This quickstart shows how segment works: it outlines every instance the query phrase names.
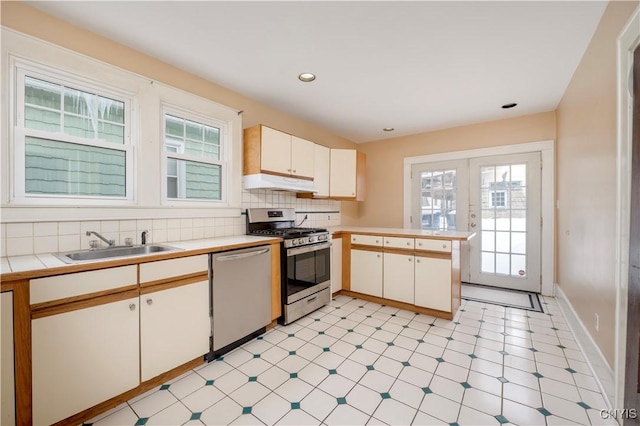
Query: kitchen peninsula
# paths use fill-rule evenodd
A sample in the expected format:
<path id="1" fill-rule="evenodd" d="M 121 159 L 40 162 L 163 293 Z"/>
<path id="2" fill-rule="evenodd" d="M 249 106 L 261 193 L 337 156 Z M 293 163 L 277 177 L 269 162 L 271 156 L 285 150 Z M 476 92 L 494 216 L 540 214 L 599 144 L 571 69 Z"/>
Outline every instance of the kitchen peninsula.
<path id="1" fill-rule="evenodd" d="M 475 232 L 438 231 L 398 228 L 335 227 L 331 229 L 334 246 L 334 267 L 341 260 L 338 269 L 342 272 L 332 274 L 332 291 L 379 303 L 447 319 L 452 319 L 460 305 L 461 288 L 461 245 L 475 236 Z M 340 259 L 337 259 L 336 251 L 340 253 Z"/>

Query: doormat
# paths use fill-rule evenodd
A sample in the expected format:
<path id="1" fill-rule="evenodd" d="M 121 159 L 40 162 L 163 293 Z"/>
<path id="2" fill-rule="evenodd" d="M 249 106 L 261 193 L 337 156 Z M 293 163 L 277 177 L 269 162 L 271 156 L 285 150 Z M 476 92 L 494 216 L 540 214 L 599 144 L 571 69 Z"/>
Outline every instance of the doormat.
<path id="1" fill-rule="evenodd" d="M 537 312 L 544 312 L 538 294 L 530 292 L 524 291 L 506 289 L 468 283 L 462 283 L 461 290 L 461 295 L 462 299 L 479 302 L 520 309 Z"/>

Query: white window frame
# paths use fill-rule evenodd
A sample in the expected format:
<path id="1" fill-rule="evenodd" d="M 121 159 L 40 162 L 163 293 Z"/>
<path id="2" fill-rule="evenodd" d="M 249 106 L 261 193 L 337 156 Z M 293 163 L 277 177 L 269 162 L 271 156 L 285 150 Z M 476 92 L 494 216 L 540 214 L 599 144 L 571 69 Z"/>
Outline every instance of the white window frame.
<path id="1" fill-rule="evenodd" d="M 12 73 L 12 88 L 14 94 L 9 112 L 13 129 L 11 144 L 13 148 L 13 159 L 9 203 L 15 205 L 32 205 L 65 206 L 75 205 L 86 206 L 117 205 L 129 205 L 135 202 L 134 183 L 135 148 L 131 137 L 134 126 L 134 115 L 131 108 L 133 94 L 108 86 L 68 72 L 60 71 L 29 61 L 14 59 L 11 67 Z M 122 151 L 125 155 L 125 197 L 48 194 L 28 194 L 25 187 L 26 171 L 25 167 L 26 137 L 32 137 L 114 150 Z M 72 136 L 60 132 L 56 133 L 29 129 L 24 127 L 25 96 L 25 77 L 30 77 L 71 88 L 95 94 L 123 102 L 125 111 L 124 140 L 122 145 L 110 142 Z"/>
<path id="2" fill-rule="evenodd" d="M 231 149 L 230 129 L 233 124 L 228 121 L 196 112 L 167 103 L 163 103 L 160 111 L 161 137 L 161 201 L 164 206 L 204 206 L 215 207 L 228 205 L 229 182 L 231 178 L 229 153 Z M 220 183 L 221 196 L 219 200 L 192 199 L 180 198 L 176 199 L 167 197 L 167 158 L 221 166 Z M 216 160 L 186 154 L 182 152 L 175 153 L 166 151 L 164 147 L 166 140 L 166 131 L 165 118 L 167 114 L 178 118 L 195 122 L 199 124 L 220 128 L 220 159 Z M 186 195 L 186 187 L 182 191 L 178 187 L 178 194 Z M 184 178 L 179 186 L 187 185 Z"/>
<path id="3" fill-rule="evenodd" d="M 491 190 L 490 193 L 490 200 L 491 208 L 505 209 L 508 205 L 508 201 L 507 196 L 508 198 L 507 190 L 506 190 L 500 189 L 502 190 Z M 502 194 L 502 198 L 501 198 L 503 202 L 501 205 L 497 205 L 496 202 L 496 197 L 500 194 Z"/>

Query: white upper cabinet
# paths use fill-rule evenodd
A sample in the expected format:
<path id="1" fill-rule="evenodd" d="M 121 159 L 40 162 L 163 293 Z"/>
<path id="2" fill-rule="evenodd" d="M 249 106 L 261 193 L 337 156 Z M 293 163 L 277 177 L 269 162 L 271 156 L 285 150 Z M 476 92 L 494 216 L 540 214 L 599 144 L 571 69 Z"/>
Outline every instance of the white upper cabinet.
<path id="1" fill-rule="evenodd" d="M 291 136 L 291 174 L 297 176 L 310 177 L 314 178 L 314 164 L 315 144 L 312 142 L 295 136 Z"/>
<path id="2" fill-rule="evenodd" d="M 266 172 L 273 172 L 281 174 L 291 174 L 291 135 L 275 130 L 262 125 L 261 163 L 261 169 Z"/>
<path id="3" fill-rule="evenodd" d="M 314 143 L 309 141 L 262 125 L 258 125 L 244 130 L 244 175 L 260 173 L 273 174 L 283 176 L 290 176 L 310 180 L 314 179 Z"/>
<path id="4" fill-rule="evenodd" d="M 364 180 L 365 154 L 352 149 L 331 149 L 330 166 L 330 197 L 334 199 L 356 201 L 364 201 Z"/>

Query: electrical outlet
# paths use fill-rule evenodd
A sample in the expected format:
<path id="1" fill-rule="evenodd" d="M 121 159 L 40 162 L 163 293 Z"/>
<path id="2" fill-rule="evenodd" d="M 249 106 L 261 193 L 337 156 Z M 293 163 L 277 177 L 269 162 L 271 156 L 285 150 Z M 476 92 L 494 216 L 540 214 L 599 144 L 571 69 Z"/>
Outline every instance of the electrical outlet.
<path id="1" fill-rule="evenodd" d="M 596 332 L 599 332 L 599 317 L 598 313 L 595 313 L 595 328 Z"/>

